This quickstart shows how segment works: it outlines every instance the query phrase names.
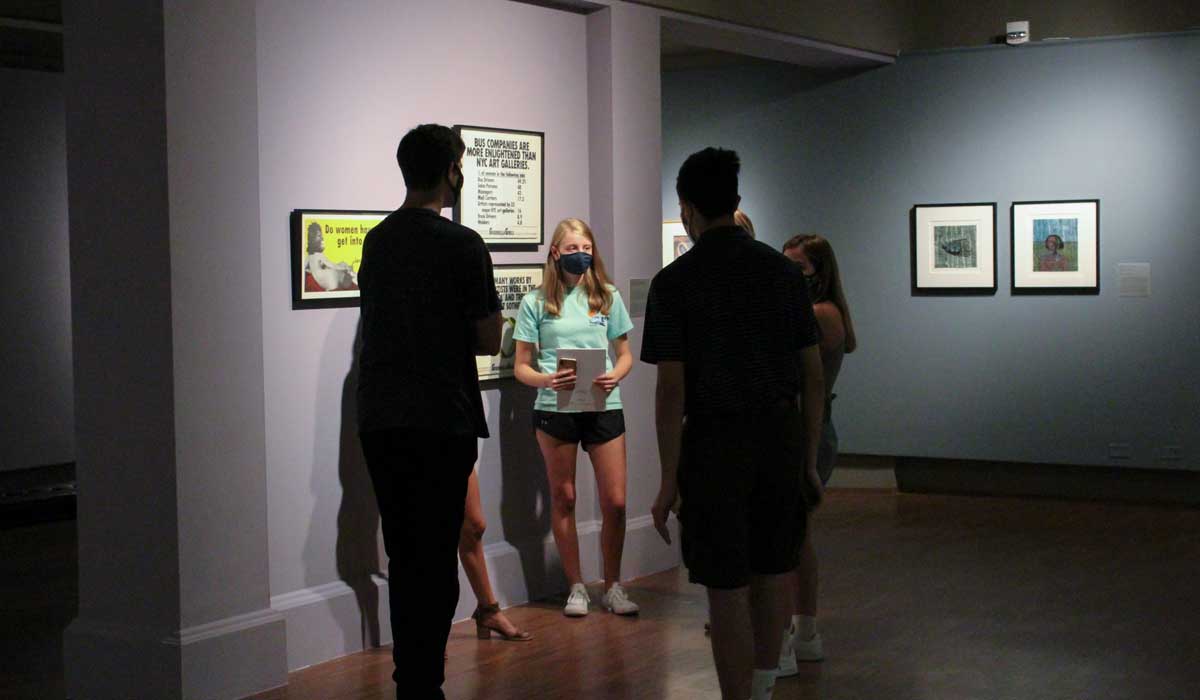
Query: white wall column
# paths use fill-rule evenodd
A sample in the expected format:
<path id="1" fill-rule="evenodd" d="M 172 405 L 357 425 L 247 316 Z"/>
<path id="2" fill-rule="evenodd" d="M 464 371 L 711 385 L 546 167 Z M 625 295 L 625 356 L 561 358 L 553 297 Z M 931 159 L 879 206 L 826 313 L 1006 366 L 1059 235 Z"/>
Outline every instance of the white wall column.
<path id="1" fill-rule="evenodd" d="M 66 98 L 79 500 L 80 612 L 65 638 L 68 690 L 75 700 L 114 698 L 239 698 L 286 682 L 284 622 L 269 606 L 266 512 L 260 240 L 258 236 L 258 181 L 255 17 L 253 4 L 228 1 L 168 3 L 140 0 L 116 6 L 97 0 L 68 0 L 65 5 Z"/>
<path id="2" fill-rule="evenodd" d="M 590 205 L 593 226 L 622 296 L 630 303 L 630 279 L 650 279 L 661 268 L 661 127 L 660 12 L 629 3 L 615 3 L 588 16 Z M 650 525 L 649 513 L 661 479 L 654 422 L 655 370 L 635 359 L 640 353 L 643 317 L 634 317 L 635 329 L 630 335 L 635 361 L 632 374 L 621 384 L 627 430 L 628 475 L 627 504 L 629 523 L 623 570 L 628 575 L 647 575 L 679 564 L 678 546 L 667 548 Z"/>

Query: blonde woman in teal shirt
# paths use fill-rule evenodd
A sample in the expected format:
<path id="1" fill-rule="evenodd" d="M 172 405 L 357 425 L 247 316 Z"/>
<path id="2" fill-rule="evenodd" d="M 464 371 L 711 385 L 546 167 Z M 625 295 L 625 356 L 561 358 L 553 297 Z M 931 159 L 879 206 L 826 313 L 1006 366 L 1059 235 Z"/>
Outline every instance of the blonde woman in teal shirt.
<path id="1" fill-rule="evenodd" d="M 634 327 L 617 289 L 610 284 L 592 232 L 585 222 L 572 218 L 561 221 L 554 231 L 540 288 L 530 291 L 522 300 L 513 337 L 516 341 L 515 375 L 520 382 L 539 389 L 534 409 L 535 435 L 546 464 L 551 494 L 551 526 L 563 567 L 571 587 L 564 613 L 571 618 L 587 615 L 590 600 L 581 574 L 575 516 L 575 467 L 578 447 L 581 443 L 593 463 L 602 514 L 601 542 L 604 582 L 603 607 L 619 615 L 633 615 L 639 611 L 619 583 L 626 524 L 626 463 L 625 428 L 618 384 L 632 369 L 633 360 L 627 333 Z M 609 348 L 605 374 L 591 380 L 608 394 L 603 412 L 567 412 L 557 409 L 556 392 L 573 390 L 576 379 L 573 371 L 557 371 L 558 348 Z"/>

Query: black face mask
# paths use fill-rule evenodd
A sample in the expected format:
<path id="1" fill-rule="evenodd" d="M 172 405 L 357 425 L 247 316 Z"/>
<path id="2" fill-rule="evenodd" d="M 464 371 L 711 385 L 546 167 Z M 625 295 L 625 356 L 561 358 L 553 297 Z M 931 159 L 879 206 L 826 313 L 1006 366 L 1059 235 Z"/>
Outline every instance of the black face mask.
<path id="1" fill-rule="evenodd" d="M 693 245 L 698 242 L 695 235 L 693 235 L 691 224 L 690 217 L 684 214 L 683 210 L 681 210 L 681 222 L 684 228 L 686 235 Z"/>
<path id="2" fill-rule="evenodd" d="M 818 276 L 815 273 L 811 275 L 805 274 L 803 275 L 809 295 L 810 299 L 815 302 L 818 298 L 821 284 Z"/>
<path id="3" fill-rule="evenodd" d="M 458 170 L 459 178 L 458 184 L 456 186 L 450 179 L 449 173 L 446 177 L 447 182 L 450 186 L 453 193 L 454 197 L 451 207 L 457 207 L 461 197 L 461 192 L 465 183 L 465 178 L 460 168 L 454 168 Z"/>

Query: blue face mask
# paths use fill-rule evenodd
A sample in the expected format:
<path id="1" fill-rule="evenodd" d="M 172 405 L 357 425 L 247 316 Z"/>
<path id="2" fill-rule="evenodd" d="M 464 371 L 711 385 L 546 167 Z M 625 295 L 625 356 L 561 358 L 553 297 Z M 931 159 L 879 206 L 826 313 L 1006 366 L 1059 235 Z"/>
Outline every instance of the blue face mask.
<path id="1" fill-rule="evenodd" d="M 592 266 L 592 255 L 584 252 L 577 252 L 569 254 L 560 255 L 560 263 L 563 269 L 568 272 L 575 275 L 582 275 Z"/>

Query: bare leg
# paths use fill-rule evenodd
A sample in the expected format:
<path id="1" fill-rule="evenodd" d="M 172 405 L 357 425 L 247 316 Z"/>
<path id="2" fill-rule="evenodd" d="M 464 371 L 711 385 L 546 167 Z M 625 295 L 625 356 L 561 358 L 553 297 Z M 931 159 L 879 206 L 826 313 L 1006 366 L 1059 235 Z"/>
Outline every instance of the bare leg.
<path id="1" fill-rule="evenodd" d="M 721 690 L 722 700 L 744 700 L 750 696 L 752 669 L 754 662 L 754 646 L 752 629 L 750 621 L 750 596 L 748 587 L 733 589 L 707 589 L 710 612 L 712 650 Z"/>
<path id="2" fill-rule="evenodd" d="M 471 587 L 480 606 L 489 606 L 497 603 L 491 586 L 481 539 L 487 527 L 481 503 L 477 472 L 472 472 L 468 484 L 464 521 L 459 540 L 459 557 Z M 483 621 L 487 626 L 497 629 L 506 636 L 516 636 L 520 631 L 501 611 L 486 615 Z"/>
<path id="3" fill-rule="evenodd" d="M 605 592 L 619 581 L 626 527 L 626 475 L 627 469 L 625 436 L 623 435 L 607 442 L 590 446 L 589 451 L 596 477 L 602 515 L 601 543 Z"/>
<path id="4" fill-rule="evenodd" d="M 811 536 L 811 519 L 800 554 L 800 561 L 795 573 L 795 605 L 794 614 L 815 617 L 817 613 L 818 587 L 818 564 Z"/>
<path id="5" fill-rule="evenodd" d="M 790 591 L 793 573 L 789 572 L 784 574 L 752 576 L 749 593 L 750 618 L 753 629 L 754 643 L 754 668 L 764 670 L 778 667 L 782 641 L 782 633 L 789 623 L 788 615 L 791 604 Z"/>
<path id="6" fill-rule="evenodd" d="M 482 537 L 487 528 L 480 497 L 477 473 L 472 472 L 468 482 L 465 516 L 459 543 L 459 556 L 468 580 L 478 602 L 482 605 L 489 605 L 496 602 L 490 583 L 483 550 Z"/>
<path id="7" fill-rule="evenodd" d="M 575 472 L 577 444 L 560 441 L 538 429 L 535 434 L 546 465 L 551 497 L 551 528 L 569 586 L 583 582 L 580 567 L 579 550 L 575 517 Z"/>

